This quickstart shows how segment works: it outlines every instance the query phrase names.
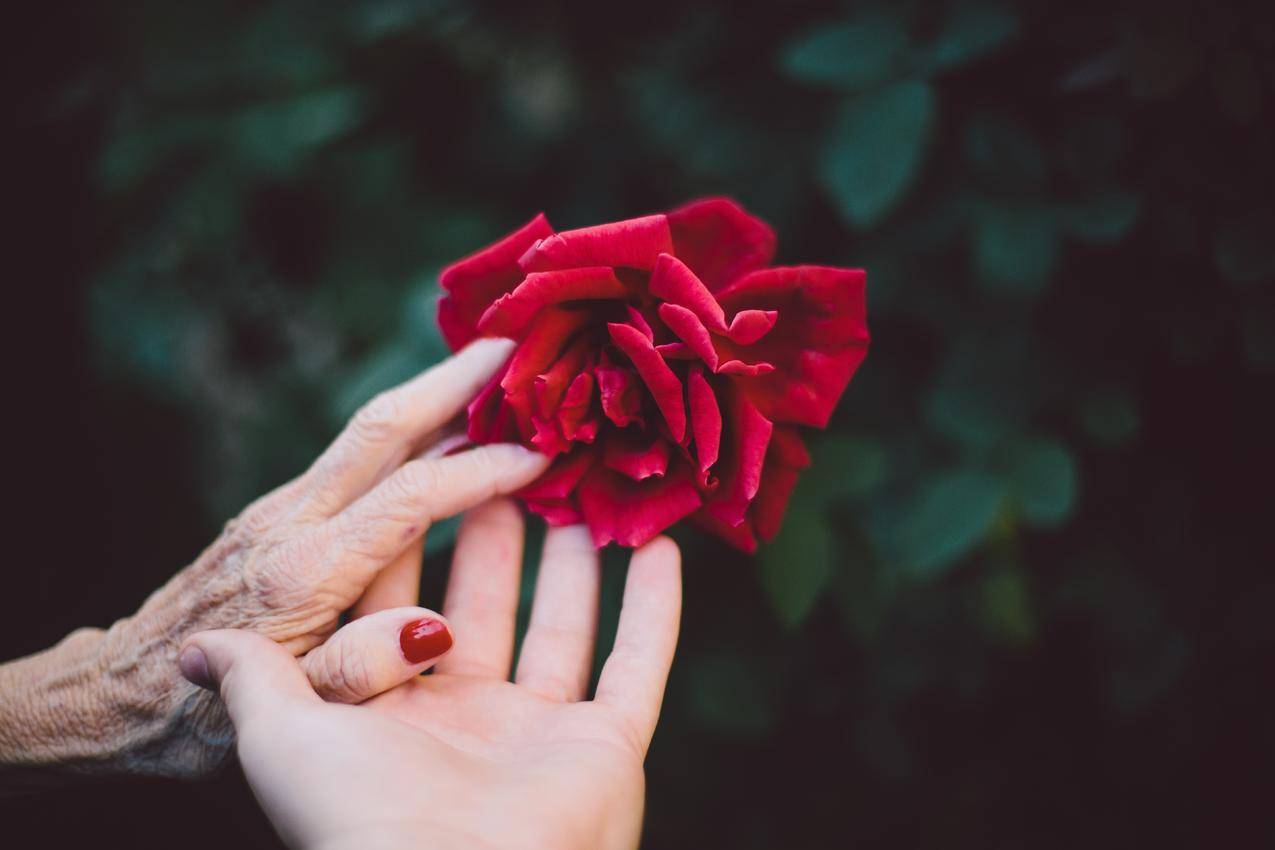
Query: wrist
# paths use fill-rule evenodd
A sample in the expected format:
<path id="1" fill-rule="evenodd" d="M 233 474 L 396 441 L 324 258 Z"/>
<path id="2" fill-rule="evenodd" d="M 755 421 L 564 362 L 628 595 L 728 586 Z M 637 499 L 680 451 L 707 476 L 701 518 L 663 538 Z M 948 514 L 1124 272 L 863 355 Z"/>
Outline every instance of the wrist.
<path id="1" fill-rule="evenodd" d="M 0 666 L 0 788 L 38 787 L 64 783 L 73 777 L 116 774 L 186 776 L 203 775 L 222 762 L 233 744 L 233 734 L 215 697 L 181 680 L 175 660 L 179 632 L 163 617 L 121 620 L 107 630 L 80 629 L 49 650 Z"/>
<path id="2" fill-rule="evenodd" d="M 76 772 L 97 761 L 101 743 L 91 731 L 100 727 L 96 682 L 99 677 L 101 648 L 105 632 L 95 629 L 82 629 L 74 632 L 54 647 L 31 656 L 0 665 L 0 773 L 5 787 L 29 784 L 38 785 L 62 771 Z"/>

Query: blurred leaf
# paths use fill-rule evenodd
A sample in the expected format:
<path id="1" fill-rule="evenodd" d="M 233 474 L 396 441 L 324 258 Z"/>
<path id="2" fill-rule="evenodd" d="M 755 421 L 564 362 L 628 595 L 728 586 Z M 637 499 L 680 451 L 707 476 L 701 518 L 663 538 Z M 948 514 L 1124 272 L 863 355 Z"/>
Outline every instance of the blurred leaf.
<path id="1" fill-rule="evenodd" d="M 1044 156 L 1036 139 L 1019 124 L 1001 114 L 977 117 L 966 124 L 963 141 L 963 150 L 975 173 L 985 185 L 1003 192 L 1034 192 L 1043 186 L 1046 176 L 1046 166 Z"/>
<path id="2" fill-rule="evenodd" d="M 1217 267 L 1228 280 L 1240 284 L 1251 284 L 1267 278 L 1275 277 L 1275 212 L 1260 210 L 1245 217 L 1234 219 L 1223 225 L 1216 238 L 1214 255 Z"/>
<path id="3" fill-rule="evenodd" d="M 1242 124 L 1251 124 L 1262 111 L 1263 99 L 1262 84 L 1259 74 L 1259 66 L 1250 52 L 1242 50 L 1229 50 L 1222 54 L 1212 66 L 1214 88 L 1221 103 L 1231 118 Z"/>
<path id="4" fill-rule="evenodd" d="M 262 104 L 248 108 L 235 117 L 231 127 L 236 146 L 245 160 L 253 166 L 269 172 L 286 172 L 299 165 L 301 158 L 312 150 L 349 132 L 362 118 L 367 110 L 366 100 L 360 92 L 351 87 L 340 87 L 310 93 L 286 100 Z"/>
<path id="5" fill-rule="evenodd" d="M 1259 368 L 1269 370 L 1275 367 L 1275 310 L 1269 305 L 1262 307 L 1252 307 L 1246 310 L 1242 320 L 1242 335 L 1246 355 L 1250 363 Z"/>
<path id="6" fill-rule="evenodd" d="M 833 584 L 834 598 L 844 624 L 856 636 L 862 639 L 872 638 L 879 632 L 888 614 L 898 583 L 898 573 L 880 569 L 871 547 L 864 536 L 856 527 L 844 527 L 841 537 L 841 549 L 844 553 L 840 560 Z"/>
<path id="7" fill-rule="evenodd" d="M 1200 50 L 1197 41 L 1186 32 L 1172 28 L 1177 22 L 1167 23 L 1160 31 L 1152 33 L 1140 33 L 1134 36 L 1127 51 L 1127 59 L 1131 90 L 1134 96 L 1139 98 L 1156 99 L 1167 97 L 1182 87 L 1196 72 L 1200 63 Z"/>
<path id="8" fill-rule="evenodd" d="M 955 469 L 940 474 L 923 484 L 901 522 L 898 548 L 903 560 L 917 575 L 934 577 L 948 569 L 983 540 L 999 511 L 1003 493 L 1002 485 L 996 477 L 978 469 Z"/>
<path id="9" fill-rule="evenodd" d="M 750 736 L 764 734 L 774 722 L 773 694 L 768 686 L 770 674 L 760 662 L 735 654 L 713 653 L 689 658 L 683 676 L 683 685 L 690 701 L 690 708 L 708 730 L 735 735 Z"/>
<path id="10" fill-rule="evenodd" d="M 1054 223 L 1049 217 L 1035 209 L 987 208 L 978 218 L 975 225 L 974 244 L 975 263 L 980 282 L 990 290 L 1024 296 L 1037 296 L 1046 289 L 1058 261 L 1058 238 Z"/>
<path id="11" fill-rule="evenodd" d="M 1138 410 L 1134 399 L 1123 389 L 1105 389 L 1093 393 L 1083 400 L 1080 410 L 1080 422 L 1087 434 L 1100 444 L 1113 447 L 1127 443 L 1136 435 L 1140 425 Z"/>
<path id="12" fill-rule="evenodd" d="M 366 0 L 351 7 L 349 24 L 360 39 L 369 42 L 393 36 L 414 28 L 430 18 L 436 18 L 442 13 L 455 13 L 457 4 L 448 0 Z"/>
<path id="13" fill-rule="evenodd" d="M 1059 223 L 1070 235 L 1088 242 L 1103 244 L 1115 243 L 1124 238 L 1137 220 L 1140 208 L 1139 198 L 1135 194 L 1117 189 L 1108 191 L 1084 201 L 1063 205 L 1059 211 Z"/>
<path id="14" fill-rule="evenodd" d="M 1017 569 L 1000 569 L 983 579 L 980 589 L 981 614 L 984 627 L 993 636 L 1011 644 L 1020 645 L 1028 643 L 1034 638 L 1036 630 L 1036 619 L 1022 571 Z"/>
<path id="15" fill-rule="evenodd" d="M 1075 176 L 1081 178 L 1104 176 L 1113 169 L 1120 160 L 1127 146 L 1127 135 L 1124 123 L 1111 116 L 1103 115 L 1086 120 L 1070 122 L 1064 130 L 1062 155 L 1065 166 Z"/>
<path id="16" fill-rule="evenodd" d="M 816 439 L 809 447 L 813 458 L 813 466 L 805 472 L 801 480 L 802 490 L 825 502 L 842 496 L 861 497 L 871 493 L 886 477 L 888 459 L 884 448 L 879 441 L 860 435 L 830 435 Z"/>
<path id="17" fill-rule="evenodd" d="M 944 362 L 924 400 L 926 420 L 935 431 L 977 450 L 987 450 L 1024 421 L 1041 399 L 1043 366 L 1038 362 L 1029 338 L 1022 335 L 992 335 L 974 333 L 963 336 Z"/>
<path id="18" fill-rule="evenodd" d="M 920 169 L 935 119 L 936 101 L 933 89 L 924 81 L 905 81 L 853 98 L 844 104 L 828 137 L 820 168 L 821 179 L 847 222 L 859 228 L 870 228 L 895 208 L 914 181 Z"/>
<path id="19" fill-rule="evenodd" d="M 780 60 L 782 68 L 793 78 L 809 83 L 829 85 L 853 91 L 866 88 L 887 78 L 895 69 L 899 58 L 909 41 L 903 22 L 887 13 L 863 15 L 854 21 L 822 25 L 801 35 L 784 48 Z"/>
<path id="20" fill-rule="evenodd" d="M 1064 522 L 1072 513 L 1076 499 L 1078 475 L 1075 460 L 1067 449 L 1056 441 L 1043 439 L 1030 439 L 1020 443 L 1012 449 L 1008 482 L 1010 493 L 1025 520 L 1034 526 L 1053 527 Z"/>
<path id="21" fill-rule="evenodd" d="M 789 508 L 780 532 L 772 542 L 761 549 L 759 562 L 762 585 L 778 617 L 786 628 L 794 629 L 804 621 L 826 588 L 833 573 L 835 543 L 832 531 L 819 504 L 797 497 Z"/>
<path id="22" fill-rule="evenodd" d="M 976 2 L 954 4 L 947 24 L 924 51 L 923 67 L 932 72 L 947 71 L 969 63 L 989 54 L 1016 38 L 1021 30 L 1017 13 L 1005 4 Z"/>
<path id="23" fill-rule="evenodd" d="M 98 161 L 98 177 L 104 189 L 109 192 L 123 191 L 133 188 L 181 152 L 206 146 L 216 138 L 217 122 L 214 116 L 198 114 L 174 116 L 118 132 L 109 140 Z"/>

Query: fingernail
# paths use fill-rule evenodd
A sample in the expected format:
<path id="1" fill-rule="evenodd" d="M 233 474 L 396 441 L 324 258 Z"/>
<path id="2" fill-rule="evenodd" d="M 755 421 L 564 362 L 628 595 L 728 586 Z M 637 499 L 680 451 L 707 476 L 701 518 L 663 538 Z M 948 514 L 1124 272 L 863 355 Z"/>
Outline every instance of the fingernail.
<path id="1" fill-rule="evenodd" d="M 453 638 L 448 628 L 442 621 L 432 618 L 423 618 L 409 623 L 402 628 L 400 634 L 400 646 L 404 657 L 410 664 L 417 664 L 441 656 L 453 646 Z"/>
<path id="2" fill-rule="evenodd" d="M 183 677 L 193 684 L 206 689 L 214 689 L 214 683 L 209 672 L 206 656 L 198 647 L 191 645 L 182 650 L 178 657 L 179 668 Z"/>

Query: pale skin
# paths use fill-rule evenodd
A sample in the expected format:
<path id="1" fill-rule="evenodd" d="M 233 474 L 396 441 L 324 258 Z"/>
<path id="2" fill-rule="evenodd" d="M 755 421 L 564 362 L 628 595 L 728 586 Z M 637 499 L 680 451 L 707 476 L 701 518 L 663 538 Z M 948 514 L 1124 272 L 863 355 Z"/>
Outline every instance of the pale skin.
<path id="1" fill-rule="evenodd" d="M 201 652 L 210 685 L 219 689 L 239 734 L 238 753 L 247 777 L 269 818 L 290 845 L 313 848 L 551 848 L 605 850 L 636 847 L 640 836 L 644 781 L 642 765 L 655 725 L 677 637 L 680 602 L 680 561 L 675 544 L 660 537 L 633 554 L 616 641 L 592 700 L 585 700 L 596 624 L 598 562 L 583 528 L 554 529 L 547 536 L 530 624 L 512 682 L 510 674 L 522 533 L 522 518 L 509 502 L 495 501 L 466 516 L 444 609 L 458 638 L 455 648 L 438 663 L 432 676 L 415 678 L 359 706 L 324 704 L 293 657 L 260 637 L 235 630 L 194 635 L 184 652 Z"/>
<path id="2" fill-rule="evenodd" d="M 128 617 L 105 629 L 80 629 L 49 651 L 0 665 L 0 793 L 62 782 L 75 775 L 142 774 L 193 777 L 212 772 L 236 746 L 249 781 L 282 835 L 297 846 L 635 847 L 642 806 L 642 761 L 655 721 L 676 638 L 681 589 L 677 549 L 667 538 L 654 541 L 633 557 L 619 636 L 593 701 L 584 701 L 597 614 L 598 562 L 582 528 L 552 529 L 547 536 L 531 623 L 512 682 L 513 622 L 523 531 L 521 515 L 503 496 L 534 480 L 549 464 L 545 457 L 508 444 L 454 452 L 451 423 L 510 352 L 508 342 L 487 339 L 367 404 L 309 470 L 247 508 L 210 547 Z M 397 645 L 400 628 L 424 617 L 446 619 L 416 606 L 424 535 L 432 521 L 466 511 L 444 607 L 456 645 L 443 657 L 409 661 Z M 183 672 L 225 698 L 183 680 Z M 418 676 L 438 661 L 436 676 Z M 343 612 L 355 619 L 338 631 Z"/>

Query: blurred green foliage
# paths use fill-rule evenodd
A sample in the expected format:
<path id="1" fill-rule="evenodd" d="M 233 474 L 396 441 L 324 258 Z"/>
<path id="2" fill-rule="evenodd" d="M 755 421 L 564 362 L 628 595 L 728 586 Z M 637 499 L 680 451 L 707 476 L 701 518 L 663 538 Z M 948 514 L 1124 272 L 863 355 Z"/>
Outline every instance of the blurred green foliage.
<path id="1" fill-rule="evenodd" d="M 1052 846 L 1127 840 L 1155 793 L 1117 814 L 1107 803 L 1172 766 L 1171 744 L 1211 717 L 1184 690 L 1207 653 L 1232 652 L 1193 588 L 1227 557 L 1257 612 L 1275 606 L 1275 586 L 1258 581 L 1258 548 L 1215 542 L 1223 509 L 1204 494 L 1224 483 L 1183 457 L 1201 432 L 1218 453 L 1256 421 L 1209 404 L 1271 385 L 1275 331 L 1275 36 L 1262 18 L 1204 3 L 1120 7 L 952 0 L 936 3 L 654 4 L 617 23 L 597 3 L 498 8 L 455 0 L 391 0 L 318 4 L 279 0 L 261 4 L 151 3 L 112 17 L 111 60 L 67 90 L 56 109 L 101 115 L 104 136 L 96 166 L 101 258 L 88 295 L 100 380 L 183 410 L 210 527 L 303 467 L 359 402 L 443 356 L 433 317 L 437 268 L 545 210 L 558 228 L 644 214 L 704 193 L 731 193 L 777 227 L 781 261 L 866 266 L 874 347 L 827 433 L 812 438 L 815 463 L 799 485 L 783 534 L 753 561 L 688 533 L 686 634 L 652 761 L 650 846 L 824 847 L 850 840 Z M 1050 819 L 1084 808 L 1113 820 L 1105 839 Z M 1258 625 L 1244 644 L 1268 647 L 1272 629 Z M 606 616 L 613 617 L 620 584 L 608 581 Z"/>

